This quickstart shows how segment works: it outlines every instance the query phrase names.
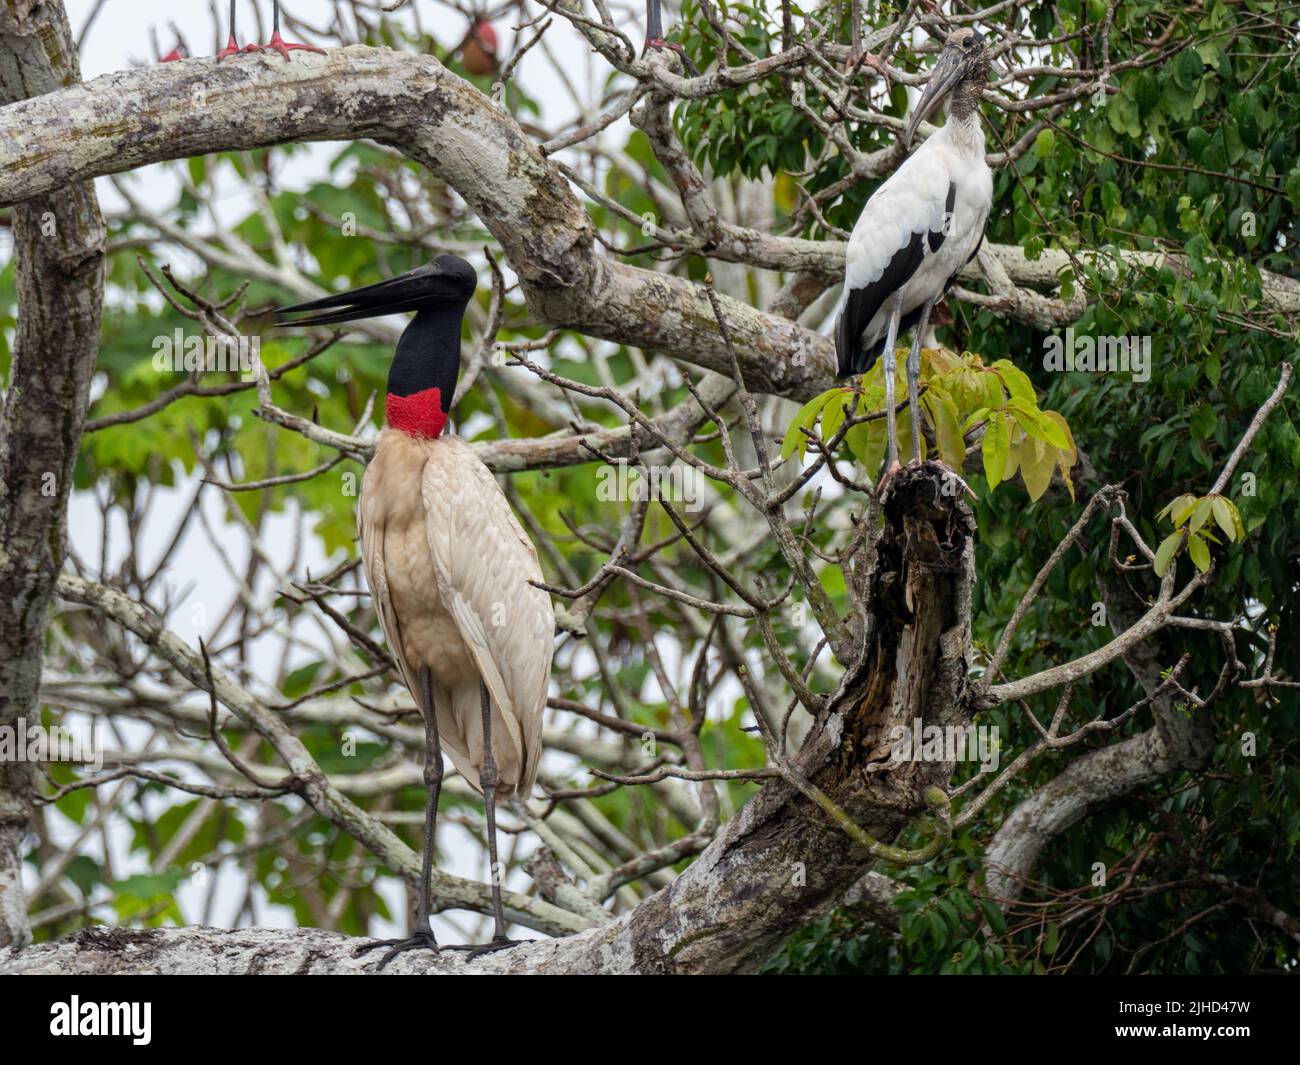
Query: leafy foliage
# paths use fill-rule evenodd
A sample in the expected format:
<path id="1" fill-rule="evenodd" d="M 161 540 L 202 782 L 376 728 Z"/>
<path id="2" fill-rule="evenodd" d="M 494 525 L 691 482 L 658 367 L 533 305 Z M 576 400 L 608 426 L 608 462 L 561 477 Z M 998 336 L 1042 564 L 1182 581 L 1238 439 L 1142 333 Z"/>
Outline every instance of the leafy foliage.
<path id="1" fill-rule="evenodd" d="M 1039 409 L 1037 395 L 1028 377 L 1006 358 L 985 366 L 981 357 L 968 351 L 959 356 L 947 350 L 922 349 L 919 398 L 924 424 L 929 426 L 939 460 L 959 474 L 964 471 L 967 455 L 966 435 L 982 429 L 983 472 L 990 490 L 1020 472 L 1032 500 L 1040 499 L 1057 470 L 1072 497 L 1074 492 L 1070 474 L 1078 455 L 1067 422 L 1057 411 Z M 805 457 L 812 427 L 820 422 L 820 449 L 831 450 L 840 445 L 861 464 L 872 480 L 879 476 L 887 446 L 887 425 L 883 416 L 885 392 L 882 363 L 878 361 L 855 385 L 832 388 L 806 403 L 788 426 L 781 453 L 783 458 Z M 910 418 L 905 410 L 898 415 L 896 445 L 901 456 L 913 454 Z M 896 395 L 906 396 L 905 371 L 901 363 L 896 372 Z M 932 448 L 923 431 L 919 449 L 923 460 Z"/>
<path id="2" fill-rule="evenodd" d="M 1198 497 L 1184 493 L 1157 513 L 1157 518 L 1169 518 L 1177 531 L 1164 538 L 1156 552 L 1153 568 L 1158 576 L 1164 576 L 1173 560 L 1184 545 L 1197 569 L 1203 573 L 1208 571 L 1210 564 L 1209 543 L 1219 543 L 1208 524 L 1211 517 L 1229 541 L 1234 542 L 1244 538 L 1245 532 L 1238 509 L 1228 498 L 1215 494 Z"/>

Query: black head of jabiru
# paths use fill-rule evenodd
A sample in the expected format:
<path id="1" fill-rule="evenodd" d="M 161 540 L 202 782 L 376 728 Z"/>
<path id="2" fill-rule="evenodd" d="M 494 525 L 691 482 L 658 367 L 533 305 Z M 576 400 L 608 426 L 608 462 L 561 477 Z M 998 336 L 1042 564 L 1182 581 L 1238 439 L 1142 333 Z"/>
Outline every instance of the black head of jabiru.
<path id="1" fill-rule="evenodd" d="M 459 374 L 461 333 L 464 312 L 477 287 L 477 274 L 469 263 L 455 255 L 443 255 L 426 265 L 394 278 L 345 292 L 278 309 L 281 326 L 330 325 L 413 311 L 415 315 L 398 342 L 388 376 L 386 411 L 388 426 L 415 436 L 435 438 L 445 429 Z"/>
<path id="2" fill-rule="evenodd" d="M 952 32 L 947 39 L 920 100 L 909 117 L 903 132 L 902 140 L 904 147 L 910 147 L 918 127 L 945 99 L 951 96 L 949 112 L 961 120 L 975 112 L 978 107 L 981 92 L 990 68 L 986 38 L 972 27 L 963 27 Z"/>

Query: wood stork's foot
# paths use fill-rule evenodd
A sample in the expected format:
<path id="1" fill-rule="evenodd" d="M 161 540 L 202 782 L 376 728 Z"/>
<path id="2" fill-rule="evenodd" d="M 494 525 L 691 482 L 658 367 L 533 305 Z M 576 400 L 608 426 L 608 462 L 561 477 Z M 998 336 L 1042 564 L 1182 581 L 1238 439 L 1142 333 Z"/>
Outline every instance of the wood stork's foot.
<path id="1" fill-rule="evenodd" d="M 326 50 L 319 47 L 298 43 L 286 42 L 277 30 L 272 36 L 265 50 L 279 52 L 287 62 L 290 57 L 290 53 L 297 50 L 312 52 L 324 55 Z"/>
<path id="2" fill-rule="evenodd" d="M 182 53 L 181 46 L 178 45 L 170 52 L 160 58 L 158 63 L 167 63 L 180 61 L 188 57 Z"/>
<path id="3" fill-rule="evenodd" d="M 449 945 L 442 949 L 453 950 L 463 950 L 467 952 L 467 960 L 471 961 L 480 956 L 532 942 L 535 940 L 514 940 L 503 937 L 494 937 L 489 943 L 480 945 L 470 944 Z"/>
<path id="4" fill-rule="evenodd" d="M 353 953 L 354 958 L 370 951 L 386 947 L 390 948 L 380 961 L 376 971 L 382 971 L 395 956 L 406 951 L 417 949 L 427 949 L 437 954 L 441 949 L 431 930 L 418 931 L 408 938 L 403 940 L 392 939 L 374 941 L 360 946 Z"/>
<path id="5" fill-rule="evenodd" d="M 225 47 L 218 52 L 216 57 L 219 61 L 240 53 L 241 49 L 237 44 L 233 35 L 229 39 Z"/>
<path id="6" fill-rule="evenodd" d="M 901 466 L 896 457 L 888 463 L 877 484 L 876 489 L 876 493 L 877 497 L 882 497 L 887 485 L 891 478 L 901 470 Z"/>

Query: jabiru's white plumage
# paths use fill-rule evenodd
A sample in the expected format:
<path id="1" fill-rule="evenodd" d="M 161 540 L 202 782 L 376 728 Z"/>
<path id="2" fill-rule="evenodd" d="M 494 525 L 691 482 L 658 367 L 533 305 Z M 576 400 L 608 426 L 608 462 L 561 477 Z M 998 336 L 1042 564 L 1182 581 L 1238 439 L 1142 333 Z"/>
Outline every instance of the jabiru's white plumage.
<path id="1" fill-rule="evenodd" d="M 463 440 L 443 433 L 458 379 L 463 314 L 478 282 L 472 267 L 462 259 L 445 254 L 429 265 L 391 280 L 284 309 L 282 313 L 311 312 L 284 324 L 331 324 L 407 311 L 418 312 L 398 342 L 388 379 L 387 422 L 362 480 L 357 516 L 364 568 L 384 636 L 424 719 L 426 734 L 425 779 L 428 791 L 418 924 L 410 939 L 366 945 L 391 947 L 380 968 L 396 953 L 416 947 L 439 949 L 428 923 L 435 827 L 442 772 L 442 749 L 469 783 L 484 795 L 493 885 L 494 939 L 480 951 L 508 946 L 497 869 L 495 806 L 498 798 L 531 793 L 540 759 L 555 623 L 548 595 L 531 583 L 543 580 L 536 553 L 490 471 Z"/>
<path id="2" fill-rule="evenodd" d="M 992 176 L 985 160 L 985 142 L 978 109 L 981 89 L 990 68 L 983 36 L 969 27 L 950 34 L 925 90 L 903 131 L 903 144 L 909 145 L 922 120 L 946 97 L 951 97 L 947 122 L 897 168 L 868 201 L 851 234 L 846 257 L 845 294 L 835 329 L 839 376 L 866 373 L 882 353 L 887 430 L 886 477 L 897 467 L 894 384 L 896 340 L 910 328 L 914 335 L 907 366 L 913 458 L 920 461 L 920 442 L 917 387 L 921 338 L 932 308 L 980 248 L 992 200 Z"/>

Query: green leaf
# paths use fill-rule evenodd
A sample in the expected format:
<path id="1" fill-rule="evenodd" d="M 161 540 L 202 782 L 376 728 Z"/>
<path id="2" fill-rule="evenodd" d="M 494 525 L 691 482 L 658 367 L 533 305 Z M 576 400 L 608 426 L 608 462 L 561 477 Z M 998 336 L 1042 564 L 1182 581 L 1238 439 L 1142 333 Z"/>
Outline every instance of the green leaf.
<path id="1" fill-rule="evenodd" d="M 1018 398 L 1023 400 L 1033 408 L 1037 409 L 1037 398 L 1034 388 L 1027 375 L 1007 359 L 1001 359 L 993 363 L 993 368 L 998 372 L 1010 395 L 1013 399 Z"/>
<path id="2" fill-rule="evenodd" d="M 788 427 L 781 451 L 781 458 L 788 460 L 797 450 L 801 459 L 806 452 L 807 438 L 801 430 L 812 426 L 816 418 L 826 404 L 844 390 L 835 388 L 816 396 L 801 408 Z"/>
<path id="3" fill-rule="evenodd" d="M 929 389 L 923 398 L 923 404 L 927 409 L 935 434 L 941 461 L 959 473 L 964 465 L 965 445 L 958 423 L 959 413 L 955 403 L 947 394 L 935 389 Z"/>
<path id="4" fill-rule="evenodd" d="M 1196 408 L 1189 420 L 1189 429 L 1194 440 L 1207 440 L 1214 432 L 1217 420 L 1214 408 L 1206 403 Z"/>
<path id="5" fill-rule="evenodd" d="M 1156 553 L 1154 564 L 1154 570 L 1157 576 L 1164 576 L 1180 545 L 1182 536 L 1178 531 L 1169 535 L 1160 545 Z"/>
<path id="6" fill-rule="evenodd" d="M 1157 519 L 1169 516 L 1172 523 L 1176 526 L 1180 524 L 1180 518 L 1196 503 L 1196 497 L 1190 494 L 1183 494 L 1174 499 L 1157 513 Z"/>
<path id="7" fill-rule="evenodd" d="M 1212 505 L 1212 497 L 1207 496 L 1198 500 L 1195 506 L 1192 510 L 1188 527 L 1190 533 L 1196 533 L 1210 517 Z"/>
<path id="8" fill-rule="evenodd" d="M 823 409 L 821 417 L 821 433 L 823 440 L 829 444 L 836 434 L 846 418 L 852 393 L 842 392 L 832 398 Z"/>
<path id="9" fill-rule="evenodd" d="M 1033 439 L 1028 447 L 1021 451 L 1021 473 L 1032 501 L 1037 501 L 1045 492 L 1050 483 L 1052 475 L 1056 467 L 1057 452 L 1041 440 Z"/>
<path id="10" fill-rule="evenodd" d="M 1029 436 L 1047 443 L 1062 450 L 1072 450 L 1073 446 L 1069 436 L 1056 421 L 1049 418 L 1033 404 L 1019 397 L 1013 397 L 1008 404 L 1015 419 Z"/>
<path id="11" fill-rule="evenodd" d="M 1005 417 L 995 412 L 986 425 L 982 445 L 985 475 L 991 490 L 1002 480 L 1010 448 L 1009 432 Z"/>
<path id="12" fill-rule="evenodd" d="M 1192 535 L 1188 541 L 1188 553 L 1194 564 L 1202 574 L 1210 568 L 1210 555 L 1209 548 L 1205 540 L 1200 536 Z"/>
<path id="13" fill-rule="evenodd" d="M 1049 410 L 1041 413 L 1050 422 L 1055 425 L 1066 442 L 1067 446 L 1063 447 L 1056 445 L 1063 453 L 1062 458 L 1062 467 L 1068 469 L 1077 461 L 1077 450 L 1072 433 L 1064 417 L 1057 411 Z"/>
<path id="14" fill-rule="evenodd" d="M 1212 509 L 1214 519 L 1229 541 L 1236 541 L 1240 517 L 1234 517 L 1235 508 L 1231 502 L 1222 496 L 1212 496 Z"/>
<path id="15" fill-rule="evenodd" d="M 971 413 L 965 420 L 962 425 L 962 430 L 963 434 L 970 431 L 972 427 L 989 416 L 990 411 L 988 407 L 982 406 Z"/>

